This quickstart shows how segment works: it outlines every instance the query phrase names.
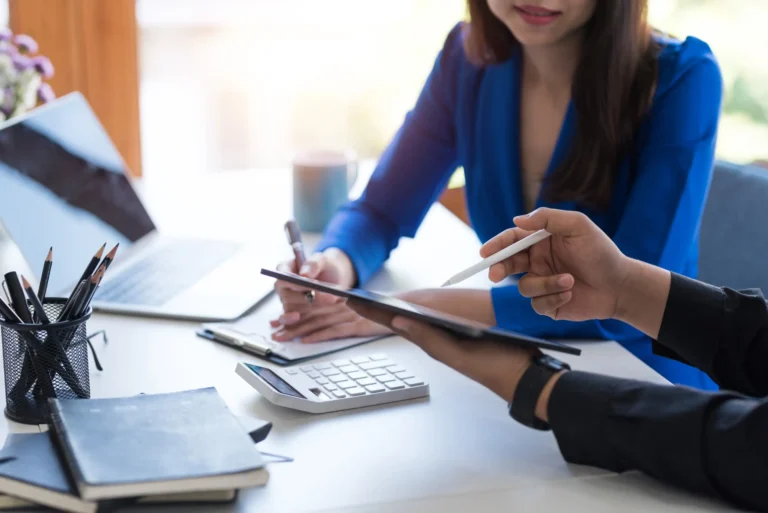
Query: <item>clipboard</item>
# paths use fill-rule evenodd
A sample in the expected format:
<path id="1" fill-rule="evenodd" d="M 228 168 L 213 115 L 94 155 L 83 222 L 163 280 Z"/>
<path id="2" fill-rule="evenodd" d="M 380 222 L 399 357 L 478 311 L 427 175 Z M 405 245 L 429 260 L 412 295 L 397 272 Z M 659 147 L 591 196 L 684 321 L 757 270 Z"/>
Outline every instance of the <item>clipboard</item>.
<path id="1" fill-rule="evenodd" d="M 304 344 L 297 340 L 283 343 L 272 341 L 270 335 L 272 330 L 268 322 L 282 314 L 282 306 L 277 296 L 273 294 L 253 312 L 233 322 L 206 323 L 195 333 L 200 337 L 229 346 L 281 366 L 293 365 L 324 356 L 363 344 L 391 336 L 389 334 L 381 336 L 349 338 L 309 344 Z"/>

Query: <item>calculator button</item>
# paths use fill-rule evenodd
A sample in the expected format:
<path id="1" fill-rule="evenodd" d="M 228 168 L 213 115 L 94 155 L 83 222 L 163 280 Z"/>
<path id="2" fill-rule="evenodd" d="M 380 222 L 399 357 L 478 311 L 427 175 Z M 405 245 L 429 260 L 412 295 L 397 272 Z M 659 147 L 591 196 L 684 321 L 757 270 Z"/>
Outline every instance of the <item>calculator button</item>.
<path id="1" fill-rule="evenodd" d="M 307 372 L 307 376 L 313 379 L 319 378 L 320 376 L 321 375 L 317 372 L 313 371 L 309 372 Z"/>
<path id="2" fill-rule="evenodd" d="M 405 379 L 414 377 L 413 374 L 407 371 L 404 371 L 400 372 L 394 373 L 395 376 L 400 379 Z"/>
<path id="3" fill-rule="evenodd" d="M 369 361 L 369 358 L 367 357 L 355 357 L 357 358 L 352 358 L 351 361 L 356 364 L 359 364 L 364 363 Z"/>
<path id="4" fill-rule="evenodd" d="M 365 390 L 362 388 L 358 387 L 354 387 L 346 390 L 347 393 L 352 396 L 356 396 L 365 395 Z"/>
<path id="5" fill-rule="evenodd" d="M 337 398 L 345 398 L 346 396 L 347 395 L 343 392 L 338 390 L 334 390 L 336 391 L 333 391 L 333 395 Z"/>
<path id="6" fill-rule="evenodd" d="M 378 353 L 371 356 L 370 355 L 370 360 L 375 361 L 383 360 L 387 359 L 387 355 L 382 353 Z"/>
<path id="7" fill-rule="evenodd" d="M 314 369 L 320 371 L 331 368 L 331 365 L 327 363 L 321 363 L 323 364 L 318 364 L 314 365 Z"/>
<path id="8" fill-rule="evenodd" d="M 340 374 L 338 370 L 333 368 L 329 368 L 331 369 L 324 370 L 323 369 L 322 374 L 327 377 L 334 376 Z"/>
<path id="9" fill-rule="evenodd" d="M 372 378 L 368 377 L 364 377 L 364 378 L 356 380 L 359 385 L 363 386 L 367 386 L 376 384 L 376 381 Z"/>
<path id="10" fill-rule="evenodd" d="M 311 365 L 307 365 L 309 366 L 303 366 L 299 369 L 304 372 L 308 372 L 314 369 L 313 368 Z"/>
<path id="11" fill-rule="evenodd" d="M 410 378 L 402 380 L 408 385 L 411 386 L 415 386 L 422 385 L 424 384 L 423 380 L 413 377 L 415 378 Z"/>
<path id="12" fill-rule="evenodd" d="M 350 361 L 345 359 L 340 359 L 342 360 L 336 360 L 330 363 L 335 367 L 340 367 L 351 364 L 350 363 Z"/>
<path id="13" fill-rule="evenodd" d="M 329 381 L 327 378 L 321 377 L 315 379 L 315 382 L 321 385 L 325 385 L 329 383 Z"/>
<path id="14" fill-rule="evenodd" d="M 292 368 L 287 368 L 289 369 L 285 369 L 286 373 L 290 375 L 295 375 L 299 372 L 296 369 Z"/>
<path id="15" fill-rule="evenodd" d="M 377 376 L 376 378 L 379 382 L 384 383 L 395 381 L 397 380 L 394 376 L 387 374 L 381 376 Z"/>
<path id="16" fill-rule="evenodd" d="M 337 385 L 339 388 L 346 389 L 357 387 L 356 383 L 352 381 L 341 381 L 343 382 L 338 382 Z"/>
<path id="17" fill-rule="evenodd" d="M 368 370 L 387 367 L 395 365 L 394 361 L 388 360 L 379 360 L 381 361 L 369 362 L 363 363 L 359 365 L 362 370 Z"/>
<path id="18" fill-rule="evenodd" d="M 340 375 L 342 374 L 338 375 L 332 376 L 329 378 L 331 382 L 336 383 L 348 380 L 348 378 L 344 375 Z"/>
<path id="19" fill-rule="evenodd" d="M 374 376 L 374 377 L 383 375 L 387 374 L 387 371 L 383 369 L 373 369 L 368 372 L 369 376 Z"/>
<path id="20" fill-rule="evenodd" d="M 359 371 L 355 371 L 347 374 L 348 378 L 356 380 L 364 378 L 368 376 L 365 372 Z"/>
<path id="21" fill-rule="evenodd" d="M 354 365 L 344 365 L 346 366 L 339 367 L 338 370 L 345 373 L 348 373 L 357 371 L 359 369 Z"/>
<path id="22" fill-rule="evenodd" d="M 369 392 L 373 393 L 384 392 L 385 388 L 381 385 L 377 383 L 371 385 L 369 385 L 364 388 Z"/>
<path id="23" fill-rule="evenodd" d="M 324 384 L 324 388 L 330 392 L 332 392 L 339 389 L 338 388 L 335 384 L 330 383 L 325 385 Z"/>
<path id="24" fill-rule="evenodd" d="M 394 381 L 386 382 L 385 385 L 388 389 L 393 390 L 401 389 L 405 388 L 405 385 L 401 382 L 396 380 Z"/>
<path id="25" fill-rule="evenodd" d="M 396 366 L 388 367 L 387 369 L 390 373 L 395 374 L 400 372 L 404 372 L 406 369 L 400 365 L 394 365 Z"/>

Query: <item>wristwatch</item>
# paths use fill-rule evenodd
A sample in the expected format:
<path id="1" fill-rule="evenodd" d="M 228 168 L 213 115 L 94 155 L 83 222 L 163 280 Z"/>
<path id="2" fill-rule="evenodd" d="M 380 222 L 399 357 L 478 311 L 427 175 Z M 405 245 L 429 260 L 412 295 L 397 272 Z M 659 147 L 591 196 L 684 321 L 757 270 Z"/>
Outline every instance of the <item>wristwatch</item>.
<path id="1" fill-rule="evenodd" d="M 523 375 L 518 384 L 512 401 L 509 405 L 509 413 L 512 418 L 524 425 L 539 430 L 549 430 L 549 425 L 535 416 L 535 410 L 541 392 L 552 376 L 563 370 L 570 370 L 570 365 L 545 354 L 540 354 L 534 358 L 532 364 Z"/>

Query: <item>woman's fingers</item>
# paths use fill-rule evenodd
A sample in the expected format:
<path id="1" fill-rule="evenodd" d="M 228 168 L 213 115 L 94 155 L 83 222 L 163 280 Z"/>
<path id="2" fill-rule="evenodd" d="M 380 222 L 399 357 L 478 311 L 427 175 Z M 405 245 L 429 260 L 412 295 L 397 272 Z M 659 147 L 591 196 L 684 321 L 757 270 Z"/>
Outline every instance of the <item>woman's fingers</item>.
<path id="1" fill-rule="evenodd" d="M 302 343 L 309 344 L 332 340 L 357 336 L 361 335 L 364 328 L 365 320 L 358 318 L 354 321 L 340 323 L 314 332 L 302 338 Z"/>
<path id="2" fill-rule="evenodd" d="M 574 285 L 574 279 L 572 275 L 568 274 L 545 276 L 534 275 L 530 273 L 520 279 L 518 283 L 518 289 L 524 297 L 534 298 L 564 292 L 570 290 Z"/>
<path id="3" fill-rule="evenodd" d="M 301 291 L 285 289 L 279 289 L 278 294 L 285 311 L 305 311 L 315 307 L 333 305 L 343 302 L 343 299 L 329 294 L 316 292 L 314 299 L 311 304 L 307 299 L 306 292 L 310 289 L 305 289 Z"/>
<path id="4" fill-rule="evenodd" d="M 376 323 L 389 328 L 395 315 L 391 313 L 370 306 L 358 301 L 352 300 L 347 301 L 347 307 L 348 307 L 359 315 Z"/>
<path id="5" fill-rule="evenodd" d="M 357 318 L 355 313 L 345 308 L 341 312 L 314 316 L 292 326 L 285 326 L 280 330 L 272 335 L 273 340 L 280 342 L 290 341 L 298 337 L 302 337 L 322 329 L 338 324 L 352 321 Z"/>
<path id="6" fill-rule="evenodd" d="M 545 315 L 554 319 L 557 319 L 558 308 L 560 308 L 570 301 L 572 297 L 572 291 L 567 291 L 554 294 L 547 295 L 534 298 L 531 302 L 534 311 L 541 315 Z"/>

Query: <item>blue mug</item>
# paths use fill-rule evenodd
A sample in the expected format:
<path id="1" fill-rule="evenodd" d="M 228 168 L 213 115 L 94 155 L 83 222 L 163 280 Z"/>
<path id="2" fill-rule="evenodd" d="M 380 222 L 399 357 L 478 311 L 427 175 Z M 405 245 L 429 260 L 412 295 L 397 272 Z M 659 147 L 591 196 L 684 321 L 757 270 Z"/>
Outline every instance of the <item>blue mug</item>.
<path id="1" fill-rule="evenodd" d="M 317 151 L 309 151 L 296 156 L 293 161 L 293 200 L 294 218 L 303 232 L 322 232 L 338 209 L 348 201 L 350 191 L 357 176 L 357 161 L 353 152 Z"/>

